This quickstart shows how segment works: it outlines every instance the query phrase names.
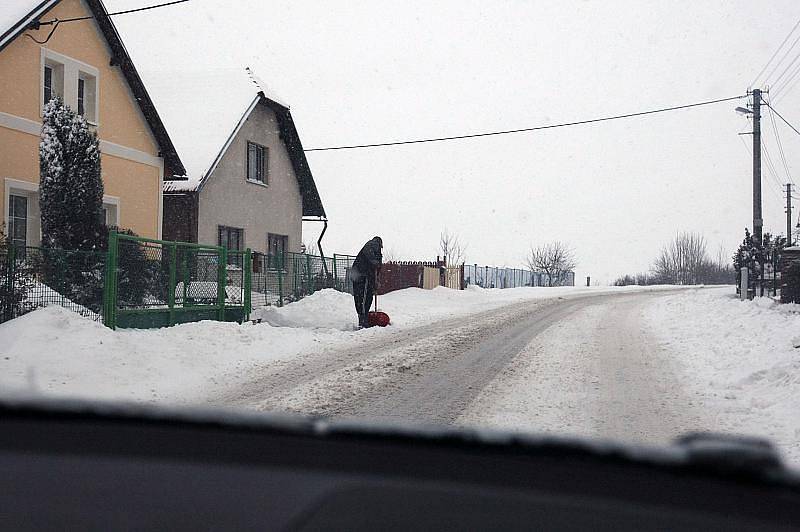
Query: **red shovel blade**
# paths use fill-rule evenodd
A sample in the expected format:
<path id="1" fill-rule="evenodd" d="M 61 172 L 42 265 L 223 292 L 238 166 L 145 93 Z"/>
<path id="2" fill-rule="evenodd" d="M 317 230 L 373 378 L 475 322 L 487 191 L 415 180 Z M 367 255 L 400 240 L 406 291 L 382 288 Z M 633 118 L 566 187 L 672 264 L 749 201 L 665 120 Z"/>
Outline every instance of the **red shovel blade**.
<path id="1" fill-rule="evenodd" d="M 377 326 L 384 327 L 390 324 L 390 320 L 389 316 L 385 313 L 380 311 L 370 311 L 368 314 L 368 322 L 369 326 Z"/>

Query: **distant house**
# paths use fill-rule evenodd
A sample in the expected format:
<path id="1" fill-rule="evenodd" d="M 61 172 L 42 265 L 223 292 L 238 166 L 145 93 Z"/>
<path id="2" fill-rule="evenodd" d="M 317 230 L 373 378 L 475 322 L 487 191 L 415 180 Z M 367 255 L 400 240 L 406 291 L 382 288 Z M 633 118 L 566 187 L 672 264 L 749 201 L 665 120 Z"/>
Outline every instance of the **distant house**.
<path id="1" fill-rule="evenodd" d="M 164 175 L 183 174 L 185 170 L 154 105 L 101 0 L 7 0 L 0 3 L 0 189 L 3 195 L 0 205 L 0 216 L 6 231 L 16 245 L 38 246 L 40 242 L 40 214 L 38 204 L 39 172 L 39 149 L 43 107 L 53 97 L 60 96 L 68 106 L 83 116 L 97 133 L 100 143 L 105 223 L 129 228 L 143 236 L 155 238 L 162 236 L 162 184 Z M 56 25 L 43 23 L 81 17 L 85 19 Z"/>
<path id="2" fill-rule="evenodd" d="M 186 152 L 182 152 L 190 172 L 186 181 L 164 181 L 164 238 L 170 240 L 194 242 L 225 246 L 229 249 L 251 249 L 257 252 L 273 254 L 289 251 L 300 252 L 302 243 L 302 221 L 304 217 L 325 218 L 325 212 L 288 106 L 246 81 L 248 97 L 235 117 L 229 112 L 227 126 L 218 108 L 198 109 L 194 120 L 186 119 L 185 112 L 175 120 L 183 120 L 183 126 L 173 131 L 173 135 L 185 137 Z M 236 98 L 237 90 L 233 84 L 218 96 L 222 99 Z M 215 130 L 227 132 L 227 137 L 223 139 L 215 135 Z M 239 100 L 243 100 L 242 91 L 238 90 Z"/>

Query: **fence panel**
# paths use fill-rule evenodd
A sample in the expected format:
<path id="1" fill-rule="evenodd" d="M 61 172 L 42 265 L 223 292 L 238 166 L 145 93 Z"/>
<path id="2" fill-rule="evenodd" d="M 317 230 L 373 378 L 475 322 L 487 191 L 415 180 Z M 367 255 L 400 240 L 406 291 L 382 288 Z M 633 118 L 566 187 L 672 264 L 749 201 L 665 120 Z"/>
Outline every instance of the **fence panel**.
<path id="1" fill-rule="evenodd" d="M 304 253 L 285 252 L 275 255 L 254 254 L 252 261 L 252 308 L 271 305 L 280 306 L 300 299 L 322 289 L 331 288 L 341 291 L 352 293 L 352 283 L 349 279 L 349 272 L 356 257 L 345 255 L 335 255 L 331 257 L 325 257 Z"/>
<path id="2" fill-rule="evenodd" d="M 333 270 L 334 259 L 303 253 L 286 252 L 287 273 L 290 277 L 291 283 L 291 290 L 290 294 L 291 300 L 295 301 L 324 288 L 337 288 Z"/>
<path id="3" fill-rule="evenodd" d="M 333 270 L 332 272 L 334 280 L 334 288 L 340 291 L 352 294 L 353 290 L 353 286 L 349 274 L 356 257 L 349 255 L 334 254 L 332 262 Z"/>
<path id="4" fill-rule="evenodd" d="M 452 289 L 460 290 L 464 288 L 464 265 L 460 266 L 451 266 L 446 268 L 445 275 L 445 286 Z"/>
<path id="5" fill-rule="evenodd" d="M 464 265 L 464 285 L 476 285 L 485 288 L 509 288 L 529 286 L 543 286 L 542 275 L 543 274 L 524 269 L 502 268 L 473 264 L 471 265 Z M 568 276 L 567 281 L 573 278 Z"/>
<path id="6" fill-rule="evenodd" d="M 423 269 L 423 289 L 432 289 L 440 285 L 440 273 L 439 268 L 426 266 Z"/>
<path id="7" fill-rule="evenodd" d="M 101 321 L 103 313 L 103 291 L 107 254 L 101 251 L 79 251 L 16 246 L 10 246 L 0 251 L 0 292 L 3 296 L 0 306 L 0 323 L 9 320 L 39 308 L 55 305 L 61 306 L 96 321 Z"/>
<path id="8" fill-rule="evenodd" d="M 286 302 L 284 298 L 287 275 L 283 254 L 271 255 L 258 253 L 254 253 L 252 260 L 252 307 L 256 308 L 271 305 L 281 306 Z"/>
<path id="9" fill-rule="evenodd" d="M 250 251 L 229 250 L 219 247 L 143 238 L 112 232 L 109 239 L 109 267 L 106 271 L 109 278 L 105 291 L 105 324 L 113 328 L 152 328 L 200 320 L 241 321 L 249 317 L 251 298 Z"/>

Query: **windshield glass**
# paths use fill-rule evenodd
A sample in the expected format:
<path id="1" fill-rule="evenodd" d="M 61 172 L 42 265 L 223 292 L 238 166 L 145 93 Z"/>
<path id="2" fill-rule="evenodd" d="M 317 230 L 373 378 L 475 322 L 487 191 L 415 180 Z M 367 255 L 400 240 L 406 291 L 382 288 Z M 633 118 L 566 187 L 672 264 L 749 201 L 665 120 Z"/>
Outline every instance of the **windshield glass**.
<path id="1" fill-rule="evenodd" d="M 800 130 L 800 7 L 794 2 L 444 2 L 328 4 L 313 2 L 106 0 L 11 0 L 0 5 L 0 211 L 0 389 L 3 396 L 65 398 L 302 414 L 342 419 L 488 428 L 662 445 L 693 430 L 767 438 L 788 461 L 800 462 L 800 260 L 795 181 Z"/>

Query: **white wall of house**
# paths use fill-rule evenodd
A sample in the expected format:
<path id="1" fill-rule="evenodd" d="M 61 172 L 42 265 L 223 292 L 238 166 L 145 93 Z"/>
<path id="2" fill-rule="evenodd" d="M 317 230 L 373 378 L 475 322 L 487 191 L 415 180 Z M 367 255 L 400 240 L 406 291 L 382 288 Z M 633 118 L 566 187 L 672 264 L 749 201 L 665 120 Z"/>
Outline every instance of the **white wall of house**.
<path id="1" fill-rule="evenodd" d="M 279 126 L 274 112 L 262 103 L 258 103 L 242 126 L 199 193 L 198 243 L 218 245 L 218 225 L 243 229 L 244 246 L 260 252 L 267 252 L 267 234 L 288 235 L 287 251 L 299 252 L 302 240 L 302 202 L 299 185 L 284 144 L 279 135 Z M 266 184 L 249 181 L 247 177 L 247 141 L 255 142 L 268 148 Z"/>

